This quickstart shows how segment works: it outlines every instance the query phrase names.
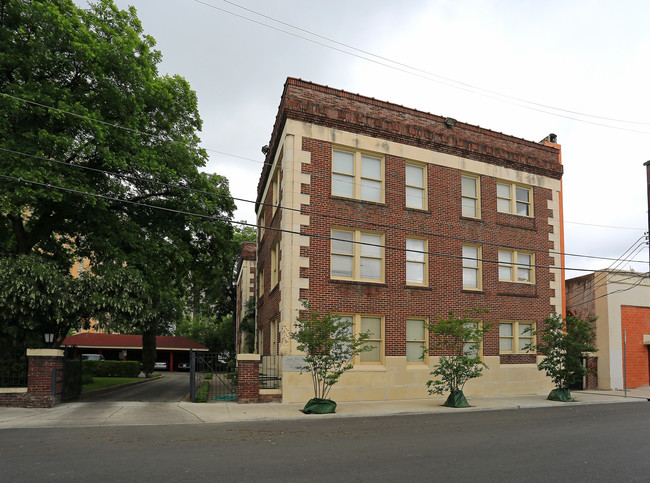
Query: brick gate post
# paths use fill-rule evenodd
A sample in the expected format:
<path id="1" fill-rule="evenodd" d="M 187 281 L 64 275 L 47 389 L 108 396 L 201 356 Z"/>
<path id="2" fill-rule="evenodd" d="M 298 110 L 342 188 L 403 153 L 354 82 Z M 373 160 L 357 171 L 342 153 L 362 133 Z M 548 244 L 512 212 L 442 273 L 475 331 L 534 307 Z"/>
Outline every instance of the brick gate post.
<path id="1" fill-rule="evenodd" d="M 64 351 L 57 349 L 27 349 L 28 367 L 28 384 L 26 402 L 30 407 L 40 407 L 49 408 L 61 401 L 60 388 L 55 388 L 54 392 L 59 394 L 54 396 L 52 385 L 57 383 L 53 379 L 53 370 L 57 370 L 57 376 L 60 380 L 62 376 Z"/>
<path id="2" fill-rule="evenodd" d="M 259 392 L 259 374 L 260 354 L 237 354 L 238 390 L 238 403 L 251 403 L 258 402 L 260 397 Z"/>

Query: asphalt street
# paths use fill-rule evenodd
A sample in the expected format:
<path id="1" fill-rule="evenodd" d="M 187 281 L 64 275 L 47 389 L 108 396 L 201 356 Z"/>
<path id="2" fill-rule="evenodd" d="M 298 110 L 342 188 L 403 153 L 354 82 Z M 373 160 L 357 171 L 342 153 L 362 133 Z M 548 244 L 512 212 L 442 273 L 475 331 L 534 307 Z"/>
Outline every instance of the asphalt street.
<path id="1" fill-rule="evenodd" d="M 122 387 L 116 390 L 107 392 L 103 392 L 83 398 L 85 402 L 111 402 L 124 401 L 147 402 L 177 402 L 183 399 L 189 392 L 189 372 L 164 372 L 162 378 L 141 384 L 126 387 Z"/>
<path id="2" fill-rule="evenodd" d="M 398 416 L 374 418 L 322 419 L 191 425 L 18 429 L 0 430 L 1 481 L 55 481 L 186 481 L 206 478 L 212 481 L 616 481 L 648 481 L 650 473 L 650 406 L 646 404 L 603 404 L 570 407 Z"/>

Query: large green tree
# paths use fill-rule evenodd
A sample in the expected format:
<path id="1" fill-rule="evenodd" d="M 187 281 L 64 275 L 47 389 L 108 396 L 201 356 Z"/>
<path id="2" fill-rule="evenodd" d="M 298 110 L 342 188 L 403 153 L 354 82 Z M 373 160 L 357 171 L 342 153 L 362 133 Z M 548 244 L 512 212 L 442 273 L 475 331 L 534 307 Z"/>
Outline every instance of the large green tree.
<path id="1" fill-rule="evenodd" d="M 195 94 L 183 77 L 158 74 L 157 65 L 161 59 L 153 38 L 145 34 L 133 8 L 122 12 L 109 0 L 102 0 L 83 10 L 69 0 L 0 0 L 0 258 L 23 261 L 33 271 L 48 272 L 49 291 L 33 288 L 36 297 L 48 298 L 58 285 L 64 293 L 71 293 L 70 269 L 81 256 L 89 259 L 94 279 L 86 284 L 78 310 L 54 317 L 30 298 L 3 300 L 0 333 L 10 334 L 20 328 L 37 333 L 56 321 L 59 336 L 64 336 L 68 327 L 91 315 L 104 323 L 141 332 L 147 344 L 155 340 L 156 334 L 170 330 L 199 296 L 203 305 L 212 307 L 216 320 L 230 311 L 232 302 L 222 303 L 219 287 L 232 279 L 232 228 L 230 221 L 234 207 L 225 178 L 200 172 L 207 155 L 199 146 L 200 119 Z M 6 291 L 31 279 L 28 269 L 7 280 Z M 26 303 L 33 307 L 20 317 Z"/>

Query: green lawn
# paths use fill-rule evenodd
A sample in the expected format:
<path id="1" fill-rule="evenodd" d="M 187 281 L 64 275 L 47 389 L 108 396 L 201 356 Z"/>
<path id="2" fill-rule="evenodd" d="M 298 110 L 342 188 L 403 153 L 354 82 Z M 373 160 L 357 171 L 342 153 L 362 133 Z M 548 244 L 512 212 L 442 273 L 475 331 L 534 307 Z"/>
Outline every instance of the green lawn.
<path id="1" fill-rule="evenodd" d="M 105 388 L 116 385 L 141 380 L 141 378 L 135 377 L 136 378 L 120 377 L 94 377 L 93 383 L 84 385 L 82 387 L 82 392 Z"/>

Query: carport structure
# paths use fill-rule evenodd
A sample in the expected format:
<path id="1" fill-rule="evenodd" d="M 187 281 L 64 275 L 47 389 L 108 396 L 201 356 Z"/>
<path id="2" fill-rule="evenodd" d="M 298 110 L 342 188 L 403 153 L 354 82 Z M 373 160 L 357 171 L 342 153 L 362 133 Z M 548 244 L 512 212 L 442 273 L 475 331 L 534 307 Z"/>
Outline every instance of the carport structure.
<path id="1" fill-rule="evenodd" d="M 66 337 L 62 342 L 61 346 L 72 350 L 73 357 L 77 358 L 83 354 L 102 354 L 106 360 L 142 360 L 142 335 L 107 334 L 86 332 Z M 170 371 L 178 367 L 178 363 L 189 362 L 190 358 L 190 350 L 201 352 L 208 352 L 208 348 L 199 343 L 185 337 L 175 336 L 156 336 L 157 362 L 166 362 Z"/>

